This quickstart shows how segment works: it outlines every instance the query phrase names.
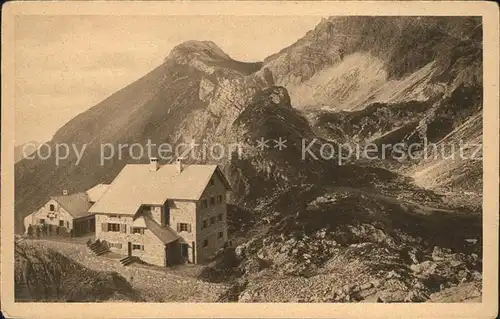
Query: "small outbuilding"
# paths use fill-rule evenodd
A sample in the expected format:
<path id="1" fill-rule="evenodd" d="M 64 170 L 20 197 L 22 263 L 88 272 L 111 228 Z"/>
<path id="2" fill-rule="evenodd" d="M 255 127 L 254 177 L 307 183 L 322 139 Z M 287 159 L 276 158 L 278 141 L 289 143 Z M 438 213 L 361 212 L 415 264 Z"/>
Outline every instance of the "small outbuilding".
<path id="1" fill-rule="evenodd" d="M 68 195 L 66 191 L 63 191 L 63 195 L 59 196 L 53 196 L 34 212 L 24 218 L 24 227 L 27 234 L 29 227 L 38 227 L 48 229 L 49 232 L 55 232 L 60 235 L 69 234 L 75 236 L 79 236 L 95 232 L 95 214 L 88 212 L 91 207 L 103 194 L 106 190 L 108 185 L 104 184 L 99 184 L 85 192 L 81 192 Z"/>

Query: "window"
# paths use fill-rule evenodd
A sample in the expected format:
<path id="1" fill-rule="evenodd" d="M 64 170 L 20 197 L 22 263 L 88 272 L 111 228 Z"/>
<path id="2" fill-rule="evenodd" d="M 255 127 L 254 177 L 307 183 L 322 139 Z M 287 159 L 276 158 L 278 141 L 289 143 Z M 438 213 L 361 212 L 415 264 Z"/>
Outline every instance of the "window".
<path id="1" fill-rule="evenodd" d="M 215 205 L 215 199 L 216 198 L 212 197 L 210 199 L 210 205 L 213 206 Z"/>
<path id="2" fill-rule="evenodd" d="M 41 225 L 45 224 L 45 220 L 43 219 L 39 219 L 39 224 L 43 224 Z"/>
<path id="3" fill-rule="evenodd" d="M 215 179 L 211 178 L 209 184 L 211 186 L 215 185 L 214 184 L 214 180 Z"/>
<path id="4" fill-rule="evenodd" d="M 144 232 L 144 228 L 140 227 L 132 227 L 132 233 L 135 234 L 142 234 L 143 236 Z"/>
<path id="5" fill-rule="evenodd" d="M 64 227 L 64 220 L 60 220 L 59 223 L 59 225 L 60 227 Z"/>
<path id="6" fill-rule="evenodd" d="M 191 230 L 191 225 L 187 223 L 178 223 L 177 226 L 178 232 L 187 231 L 185 232 L 190 232 Z"/>
<path id="7" fill-rule="evenodd" d="M 205 199 L 203 200 L 202 201 L 202 208 L 207 208 L 208 207 L 207 200 Z"/>
<path id="8" fill-rule="evenodd" d="M 220 239 L 223 238 L 224 234 L 223 236 L 223 232 L 219 232 L 218 234 L 218 238 Z"/>
<path id="9" fill-rule="evenodd" d="M 218 221 L 222 221 L 223 219 L 223 215 L 222 214 L 218 214 L 217 217 Z"/>
<path id="10" fill-rule="evenodd" d="M 135 250 L 144 250 L 144 246 L 139 244 L 132 244 L 132 249 Z"/>
<path id="11" fill-rule="evenodd" d="M 214 217 L 210 217 L 210 225 L 213 225 L 215 222 L 215 217 L 213 216 Z"/>
<path id="12" fill-rule="evenodd" d="M 54 204 L 50 204 L 49 207 L 50 211 L 55 211 L 55 205 Z"/>
<path id="13" fill-rule="evenodd" d="M 66 221 L 66 228 L 70 228 L 69 221 Z"/>
<path id="14" fill-rule="evenodd" d="M 113 232 L 119 232 L 120 230 L 120 224 L 114 223 L 110 223 L 106 224 L 108 225 L 108 231 Z"/>
<path id="15" fill-rule="evenodd" d="M 208 226 L 208 221 L 207 220 L 203 220 L 201 229 L 207 228 Z"/>
<path id="16" fill-rule="evenodd" d="M 203 248 L 208 247 L 208 239 L 204 239 L 206 240 L 203 240 Z"/>
<path id="17" fill-rule="evenodd" d="M 217 203 L 222 203 L 222 195 L 218 195 L 217 198 Z"/>

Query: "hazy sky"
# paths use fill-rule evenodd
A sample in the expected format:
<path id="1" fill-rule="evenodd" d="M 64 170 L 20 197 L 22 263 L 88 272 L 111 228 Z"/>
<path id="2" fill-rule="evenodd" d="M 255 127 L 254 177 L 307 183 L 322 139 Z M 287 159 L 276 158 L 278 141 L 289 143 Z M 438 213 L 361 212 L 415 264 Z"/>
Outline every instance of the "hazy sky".
<path id="1" fill-rule="evenodd" d="M 258 61 L 293 43 L 316 25 L 322 18 L 315 16 L 167 16 L 17 16 L 16 21 L 16 42 L 15 46 L 16 72 L 16 145 L 32 140 L 43 142 L 49 140 L 58 128 L 75 116 L 142 76 L 160 64 L 174 46 L 186 40 L 212 40 L 234 59 L 245 61 Z"/>

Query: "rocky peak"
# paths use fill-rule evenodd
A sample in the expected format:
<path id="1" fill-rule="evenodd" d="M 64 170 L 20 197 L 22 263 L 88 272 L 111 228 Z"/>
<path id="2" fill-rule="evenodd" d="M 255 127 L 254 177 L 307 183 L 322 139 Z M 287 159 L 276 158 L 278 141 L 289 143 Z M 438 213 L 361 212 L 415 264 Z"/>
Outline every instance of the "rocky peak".
<path id="1" fill-rule="evenodd" d="M 182 43 L 174 47 L 170 52 L 169 57 L 177 57 L 181 56 L 193 58 L 195 57 L 209 59 L 232 59 L 225 52 L 212 41 L 203 41 L 191 40 Z"/>
<path id="2" fill-rule="evenodd" d="M 191 40 L 182 43 L 174 47 L 165 60 L 165 64 L 171 64 L 186 65 L 210 75 L 214 74 L 217 70 L 220 75 L 226 77 L 231 77 L 240 75 L 244 76 L 249 75 L 259 70 L 262 66 L 262 62 L 242 62 L 234 60 L 212 41 L 202 41 Z"/>
<path id="3" fill-rule="evenodd" d="M 190 40 L 182 43 L 174 47 L 166 59 L 166 63 L 172 61 L 182 65 L 190 65 L 199 70 L 209 73 L 213 73 L 215 64 L 225 61 L 232 61 L 231 57 L 223 51 L 212 41 L 202 41 Z"/>

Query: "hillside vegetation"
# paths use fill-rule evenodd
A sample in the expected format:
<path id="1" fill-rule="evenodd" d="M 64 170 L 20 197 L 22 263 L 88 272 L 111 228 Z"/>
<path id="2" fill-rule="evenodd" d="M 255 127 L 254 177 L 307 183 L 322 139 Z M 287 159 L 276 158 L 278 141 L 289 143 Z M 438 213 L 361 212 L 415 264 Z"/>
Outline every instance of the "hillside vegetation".
<path id="1" fill-rule="evenodd" d="M 141 299 L 124 277 L 115 272 L 97 271 L 91 270 L 53 250 L 43 246 L 16 240 L 15 245 L 15 297 L 16 301 L 32 302 L 36 301 L 53 302 L 92 302 L 115 301 L 140 301 Z"/>

